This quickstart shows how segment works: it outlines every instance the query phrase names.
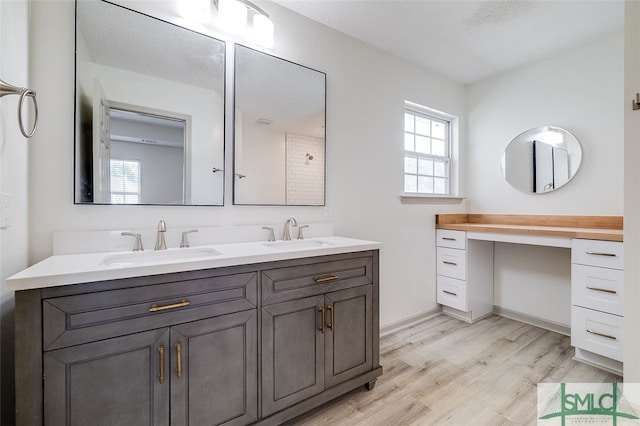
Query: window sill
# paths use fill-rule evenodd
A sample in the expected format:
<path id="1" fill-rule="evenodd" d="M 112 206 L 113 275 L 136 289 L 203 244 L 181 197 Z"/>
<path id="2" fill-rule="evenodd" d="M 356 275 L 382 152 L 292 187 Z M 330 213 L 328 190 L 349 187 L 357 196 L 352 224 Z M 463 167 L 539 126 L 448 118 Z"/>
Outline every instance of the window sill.
<path id="1" fill-rule="evenodd" d="M 400 200 L 402 204 L 461 204 L 465 197 L 449 196 L 427 195 L 411 195 L 405 194 L 400 196 Z"/>

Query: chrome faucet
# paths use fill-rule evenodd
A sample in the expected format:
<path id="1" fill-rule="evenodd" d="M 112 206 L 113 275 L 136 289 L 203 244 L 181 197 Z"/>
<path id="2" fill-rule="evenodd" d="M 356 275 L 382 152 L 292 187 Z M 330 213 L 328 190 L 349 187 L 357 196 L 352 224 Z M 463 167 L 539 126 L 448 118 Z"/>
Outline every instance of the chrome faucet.
<path id="1" fill-rule="evenodd" d="M 165 238 L 166 228 L 166 224 L 164 220 L 160 220 L 158 224 L 156 241 L 154 250 L 166 250 L 167 248 Z"/>
<path id="2" fill-rule="evenodd" d="M 295 218 L 291 217 L 286 220 L 284 228 L 283 240 L 291 240 L 290 227 L 290 226 L 297 227 L 297 222 Z"/>
<path id="3" fill-rule="evenodd" d="M 131 236 L 135 238 L 135 242 L 134 244 L 133 251 L 143 251 L 144 249 L 142 244 L 141 235 L 140 233 L 125 232 L 121 232 L 122 237 L 123 236 Z"/>

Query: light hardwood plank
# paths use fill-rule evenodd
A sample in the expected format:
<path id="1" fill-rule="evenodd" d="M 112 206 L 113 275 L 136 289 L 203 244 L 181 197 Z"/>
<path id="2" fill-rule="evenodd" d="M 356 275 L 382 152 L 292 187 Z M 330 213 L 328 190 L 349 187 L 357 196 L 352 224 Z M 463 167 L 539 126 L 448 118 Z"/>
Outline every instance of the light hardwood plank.
<path id="1" fill-rule="evenodd" d="M 383 373 L 372 391 L 357 389 L 288 423 L 294 425 L 453 425 L 536 425 L 537 382 L 621 382 L 623 378 L 573 360 L 574 351 L 569 337 L 506 318 L 493 315 L 472 325 L 444 315 L 440 315 L 412 325 L 383 337 L 380 342 Z"/>

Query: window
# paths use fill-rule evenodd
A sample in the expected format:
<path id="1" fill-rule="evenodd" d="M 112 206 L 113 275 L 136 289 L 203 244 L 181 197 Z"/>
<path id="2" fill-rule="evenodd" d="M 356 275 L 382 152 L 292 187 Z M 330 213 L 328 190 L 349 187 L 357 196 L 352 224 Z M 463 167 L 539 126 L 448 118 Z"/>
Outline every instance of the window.
<path id="1" fill-rule="evenodd" d="M 451 165 L 451 121 L 443 116 L 436 116 L 407 107 L 405 108 L 404 131 L 404 192 L 410 194 L 420 194 L 451 195 L 451 181 L 450 177 Z"/>
<path id="2" fill-rule="evenodd" d="M 140 204 L 140 161 L 136 160 L 128 160 L 110 159 L 110 171 L 111 203 L 116 204 Z"/>

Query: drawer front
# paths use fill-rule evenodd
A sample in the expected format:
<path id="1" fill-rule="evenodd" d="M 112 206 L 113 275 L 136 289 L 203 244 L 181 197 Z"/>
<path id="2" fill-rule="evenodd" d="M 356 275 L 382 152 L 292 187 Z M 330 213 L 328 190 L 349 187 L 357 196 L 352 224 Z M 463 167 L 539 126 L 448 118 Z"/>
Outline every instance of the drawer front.
<path id="1" fill-rule="evenodd" d="M 440 247 L 444 247 L 460 249 L 466 249 L 466 232 L 464 231 L 437 229 L 436 232 L 436 246 Z"/>
<path id="2" fill-rule="evenodd" d="M 575 306 L 572 307 L 571 334 L 571 344 L 576 347 L 619 361 L 623 360 L 622 352 L 623 348 L 622 342 L 623 330 L 623 317 Z"/>
<path id="3" fill-rule="evenodd" d="M 573 264 L 571 273 L 572 277 L 572 304 L 575 305 L 621 316 L 623 315 L 623 305 L 624 300 L 623 293 L 624 289 L 623 282 L 623 271 L 615 269 L 611 269 L 587 266 L 578 264 Z"/>
<path id="4" fill-rule="evenodd" d="M 442 275 L 461 280 L 466 280 L 466 251 L 464 250 L 454 249 L 441 247 L 437 247 L 437 265 L 436 269 L 438 275 Z"/>
<path id="5" fill-rule="evenodd" d="M 317 259 L 311 262 L 288 267 L 283 267 L 262 271 L 261 276 L 262 298 L 263 305 L 268 305 L 285 301 L 321 294 L 332 291 L 373 283 L 373 257 L 368 255 L 344 259 L 320 262 Z"/>
<path id="6" fill-rule="evenodd" d="M 572 263 L 624 270 L 623 247 L 623 243 L 618 242 L 578 239 L 572 239 Z"/>
<path id="7" fill-rule="evenodd" d="M 467 294 L 466 287 L 466 282 L 452 278 L 439 275 L 437 277 L 437 303 L 444 305 L 466 312 L 468 312 Z"/>
<path id="8" fill-rule="evenodd" d="M 45 351 L 68 346 L 171 325 L 225 314 L 255 308 L 257 304 L 257 272 L 226 275 L 120 289 L 43 299 L 43 344 Z"/>

